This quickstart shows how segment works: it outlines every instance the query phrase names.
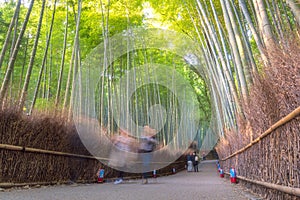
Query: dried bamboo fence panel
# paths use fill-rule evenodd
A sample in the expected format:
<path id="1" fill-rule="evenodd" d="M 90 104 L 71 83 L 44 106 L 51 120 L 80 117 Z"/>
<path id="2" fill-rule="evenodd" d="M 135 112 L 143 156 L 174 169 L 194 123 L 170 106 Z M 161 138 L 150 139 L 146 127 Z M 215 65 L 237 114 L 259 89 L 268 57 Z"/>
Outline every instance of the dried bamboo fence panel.
<path id="1" fill-rule="evenodd" d="M 228 172 L 231 166 L 235 167 L 240 178 L 240 180 L 248 182 L 245 184 L 258 194 L 264 194 L 264 197 L 268 199 L 298 199 L 300 195 L 300 147 L 299 143 L 300 139 L 300 118 L 296 116 L 300 115 L 300 106 L 291 113 L 292 114 L 287 115 L 286 120 L 280 120 L 273 126 L 247 146 L 222 159 L 220 159 L 222 167 Z M 259 188 L 257 185 L 264 186 Z"/>
<path id="2" fill-rule="evenodd" d="M 273 52 L 268 52 L 271 65 L 263 69 L 262 75 L 255 76 L 253 85 L 249 94 L 247 105 L 244 105 L 245 117 L 238 118 L 239 133 L 232 133 L 228 131 L 225 135 L 230 136 L 222 139 L 217 147 L 217 151 L 220 158 L 223 158 L 222 164 L 227 172 L 232 165 L 236 168 L 238 175 L 245 178 L 241 182 L 248 186 L 255 192 L 263 196 L 267 199 L 276 199 L 280 200 L 291 199 L 299 199 L 299 197 L 294 195 L 285 193 L 284 190 L 275 190 L 275 188 L 283 188 L 288 187 L 290 191 L 297 191 L 300 187 L 300 119 L 299 115 L 300 95 L 300 83 L 299 79 L 300 75 L 300 54 L 299 41 L 295 40 L 285 40 L 287 47 L 278 48 L 274 48 Z M 242 149 L 237 149 L 235 143 L 244 143 L 244 141 L 239 141 L 235 135 L 242 134 L 246 136 L 245 140 L 251 142 Z M 277 186 L 272 189 L 268 187 L 263 187 L 256 183 L 268 183 Z M 251 138 L 256 138 L 253 142 Z M 251 180 L 246 183 L 245 180 Z"/>
<path id="3" fill-rule="evenodd" d="M 98 159 L 103 160 L 108 158 L 98 158 L 90 155 L 81 142 L 76 130 L 72 125 L 66 124 L 64 119 L 60 117 L 47 115 L 29 116 L 17 112 L 13 109 L 0 110 L 0 187 L 20 186 L 25 185 L 59 184 L 75 182 L 80 183 L 96 181 L 96 173 L 100 166 L 105 170 L 105 177 L 108 179 L 118 176 L 116 171 L 100 163 Z M 173 166 L 178 170 L 184 168 L 185 162 L 183 162 L 184 156 L 177 161 L 166 167 L 157 171 L 157 175 L 168 174 L 172 172 Z M 124 176 L 133 177 L 140 177 L 140 174 L 133 174 L 125 173 Z"/>

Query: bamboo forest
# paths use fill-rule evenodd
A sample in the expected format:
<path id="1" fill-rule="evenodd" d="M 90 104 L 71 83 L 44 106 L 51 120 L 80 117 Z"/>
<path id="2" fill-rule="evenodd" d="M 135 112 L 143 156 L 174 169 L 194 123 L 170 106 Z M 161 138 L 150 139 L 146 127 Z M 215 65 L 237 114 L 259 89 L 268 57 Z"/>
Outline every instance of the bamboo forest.
<path id="1" fill-rule="evenodd" d="M 232 169 L 236 170 L 238 183 L 263 199 L 299 199 L 300 193 L 300 0 L 97 0 L 0 0 L 0 195 L 15 195 L 10 189 L 16 187 L 72 183 L 83 184 L 99 182 L 108 182 L 121 175 L 115 184 L 123 182 L 123 176 L 129 179 L 142 178 L 148 182 L 145 172 L 164 178 L 168 175 L 176 173 L 175 177 L 189 170 L 189 155 L 193 153 L 194 170 L 199 157 L 199 180 L 206 166 L 211 162 L 217 163 L 218 173 L 232 178 Z M 169 199 L 182 199 L 175 195 Z M 197 191 L 202 191 L 200 182 Z M 167 199 L 158 195 L 156 199 Z M 212 197 L 202 199 L 223 199 Z"/>

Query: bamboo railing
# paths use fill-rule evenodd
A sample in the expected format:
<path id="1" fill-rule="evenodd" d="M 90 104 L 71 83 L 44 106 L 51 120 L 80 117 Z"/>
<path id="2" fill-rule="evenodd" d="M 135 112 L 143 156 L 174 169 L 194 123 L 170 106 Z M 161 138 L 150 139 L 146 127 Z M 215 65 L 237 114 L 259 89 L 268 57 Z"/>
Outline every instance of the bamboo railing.
<path id="1" fill-rule="evenodd" d="M 55 155 L 60 156 L 75 157 L 79 158 L 94 159 L 104 160 L 108 160 L 107 158 L 97 157 L 85 155 L 75 154 L 63 152 L 54 151 L 41 149 L 34 148 L 28 147 L 20 146 L 5 144 L 0 144 L 0 149 L 4 149 L 8 150 L 19 151 L 35 153 L 39 153 Z"/>
<path id="2" fill-rule="evenodd" d="M 229 159 L 243 152 L 251 147 L 255 144 L 259 142 L 260 140 L 268 135 L 274 131 L 274 130 L 290 121 L 299 115 L 300 115 L 300 106 L 286 116 L 281 119 L 274 124 L 267 130 L 262 134 L 254 140 L 249 143 L 249 144 L 235 152 L 228 156 L 222 159 L 220 159 L 220 161 L 224 161 Z"/>
<path id="3" fill-rule="evenodd" d="M 228 156 L 222 159 L 219 160 L 221 161 L 225 161 L 237 155 L 242 153 L 251 147 L 255 144 L 259 142 L 264 138 L 271 133 L 276 129 L 290 121 L 300 115 L 300 105 L 299 107 L 278 121 L 262 134 L 254 140 L 249 143 L 249 144 L 235 152 Z M 270 183 L 262 181 L 254 180 L 241 176 L 237 176 L 237 178 L 244 181 L 262 186 L 271 189 L 276 190 L 281 192 L 299 197 L 300 197 L 300 188 L 291 187 L 287 186 Z M 225 171 L 225 174 L 229 175 L 229 173 Z"/>
<path id="4" fill-rule="evenodd" d="M 247 178 L 242 176 L 237 176 L 238 179 L 255 184 L 272 189 L 285 193 L 299 197 L 300 197 L 300 188 L 296 188 L 280 185 L 270 183 L 261 181 L 253 180 Z M 228 172 L 224 172 L 229 176 L 230 174 Z"/>
<path id="5" fill-rule="evenodd" d="M 20 151 L 34 153 L 38 153 L 54 155 L 61 156 L 72 157 L 89 159 L 96 160 L 109 160 L 109 158 L 100 157 L 84 155 L 79 154 L 75 154 L 64 152 L 55 151 L 40 149 L 28 147 L 12 145 L 8 144 L 0 144 L 0 149 L 3 149 L 15 151 Z M 161 164 L 168 163 L 170 162 L 151 162 L 155 164 Z M 177 162 L 173 162 L 172 164 L 180 163 L 183 161 L 175 161 Z M 134 162 L 137 163 L 143 163 L 141 162 Z"/>

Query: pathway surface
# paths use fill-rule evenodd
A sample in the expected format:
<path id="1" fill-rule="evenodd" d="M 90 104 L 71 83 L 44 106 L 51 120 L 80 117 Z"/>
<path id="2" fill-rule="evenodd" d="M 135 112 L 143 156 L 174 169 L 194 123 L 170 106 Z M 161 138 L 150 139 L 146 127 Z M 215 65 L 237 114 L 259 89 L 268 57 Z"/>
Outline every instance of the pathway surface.
<path id="1" fill-rule="evenodd" d="M 230 183 L 229 179 L 223 179 L 218 176 L 215 164 L 215 161 L 204 161 L 199 166 L 199 172 L 188 172 L 184 171 L 171 176 L 161 177 L 154 179 L 150 179 L 148 184 L 143 185 L 141 180 L 129 180 L 117 185 L 112 183 L 96 184 L 83 184 L 52 186 L 38 188 L 20 189 L 11 189 L 0 192 L 0 200 L 184 200 L 236 200 L 257 199 L 243 190 L 241 186 Z"/>

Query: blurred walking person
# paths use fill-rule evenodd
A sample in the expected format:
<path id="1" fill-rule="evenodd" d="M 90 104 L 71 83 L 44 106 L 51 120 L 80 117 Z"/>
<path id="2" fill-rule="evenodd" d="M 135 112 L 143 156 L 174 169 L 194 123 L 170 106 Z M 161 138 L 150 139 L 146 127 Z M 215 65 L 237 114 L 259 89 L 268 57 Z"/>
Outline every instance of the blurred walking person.
<path id="1" fill-rule="evenodd" d="M 151 164 L 152 156 L 153 156 L 152 153 L 155 149 L 157 144 L 157 141 L 155 137 L 156 133 L 157 133 L 155 129 L 153 129 L 148 126 L 144 126 L 144 129 L 141 137 L 140 138 L 140 142 L 139 153 L 142 153 L 143 169 L 143 184 L 147 184 L 148 182 L 148 176 L 147 172 L 151 171 L 150 162 Z"/>
<path id="2" fill-rule="evenodd" d="M 129 136 L 131 135 L 124 129 L 120 129 L 119 134 L 120 135 L 114 135 L 112 138 L 112 142 L 114 145 L 112 148 L 110 155 L 110 159 L 108 165 L 112 167 L 113 168 L 118 169 L 119 172 L 117 180 L 115 180 L 114 184 L 118 184 L 123 182 L 123 172 L 122 168 L 128 167 L 130 164 L 130 162 L 134 162 L 132 156 L 132 152 L 136 152 L 136 148 L 137 144 L 135 139 Z"/>

